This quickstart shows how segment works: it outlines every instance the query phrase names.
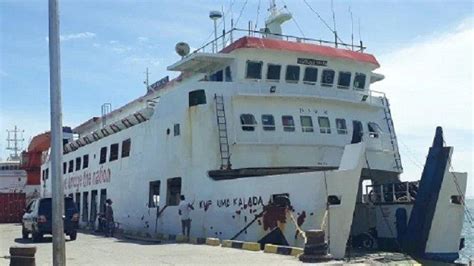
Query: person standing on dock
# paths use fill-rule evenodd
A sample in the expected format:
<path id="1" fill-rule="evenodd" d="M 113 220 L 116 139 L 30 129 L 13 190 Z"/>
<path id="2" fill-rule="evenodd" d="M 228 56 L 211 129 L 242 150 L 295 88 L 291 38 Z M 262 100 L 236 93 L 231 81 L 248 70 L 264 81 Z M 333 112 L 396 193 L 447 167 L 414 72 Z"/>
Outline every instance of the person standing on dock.
<path id="1" fill-rule="evenodd" d="M 191 210 L 194 210 L 194 207 L 185 200 L 185 196 L 181 194 L 180 199 L 179 210 L 179 214 L 181 218 L 182 232 L 182 234 L 188 237 L 189 239 L 190 234 L 191 220 L 189 215 Z"/>
<path id="2" fill-rule="evenodd" d="M 112 201 L 111 199 L 107 199 L 106 201 L 105 218 L 106 222 L 105 229 L 105 233 L 106 237 L 112 236 L 113 237 L 115 225 L 114 221 L 112 205 Z"/>

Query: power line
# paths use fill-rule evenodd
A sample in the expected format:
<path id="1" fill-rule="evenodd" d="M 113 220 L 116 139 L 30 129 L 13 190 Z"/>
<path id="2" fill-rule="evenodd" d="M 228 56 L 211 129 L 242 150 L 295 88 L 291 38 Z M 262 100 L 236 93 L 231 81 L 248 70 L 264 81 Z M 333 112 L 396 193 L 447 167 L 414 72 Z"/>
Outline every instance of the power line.
<path id="1" fill-rule="evenodd" d="M 259 15 L 260 11 L 261 0 L 259 0 L 257 10 L 256 20 L 254 29 L 256 32 L 257 28 L 259 19 Z"/>
<path id="2" fill-rule="evenodd" d="M 305 34 L 304 33 L 296 20 L 292 14 L 291 17 L 296 26 L 304 38 L 306 38 Z M 291 14 L 293 13 L 288 9 L 288 5 L 286 4 L 284 0 L 282 0 L 283 4 L 284 4 L 284 8 Z"/>
<path id="3" fill-rule="evenodd" d="M 313 13 L 315 13 L 317 16 L 323 23 L 336 37 L 341 43 L 343 45 L 347 48 L 350 48 L 350 46 L 349 46 L 342 41 L 342 40 L 337 34 L 334 28 L 333 30 L 328 24 L 321 16 L 307 1 L 308 0 L 303 0 L 303 1 Z M 334 23 L 335 25 L 335 21 L 334 19 Z"/>
<path id="4" fill-rule="evenodd" d="M 237 27 L 239 21 L 248 2 L 248 0 L 246 0 L 243 5 L 241 9 L 238 17 L 235 24 L 235 27 Z"/>

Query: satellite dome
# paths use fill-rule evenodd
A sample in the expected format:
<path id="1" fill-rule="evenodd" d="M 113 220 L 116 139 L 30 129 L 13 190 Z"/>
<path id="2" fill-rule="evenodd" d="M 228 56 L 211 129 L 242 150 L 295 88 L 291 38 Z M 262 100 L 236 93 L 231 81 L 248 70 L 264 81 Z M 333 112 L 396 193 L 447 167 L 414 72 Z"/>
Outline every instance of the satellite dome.
<path id="1" fill-rule="evenodd" d="M 183 57 L 189 54 L 190 52 L 190 48 L 188 44 L 184 42 L 178 42 L 175 47 L 175 50 L 177 54 Z"/>

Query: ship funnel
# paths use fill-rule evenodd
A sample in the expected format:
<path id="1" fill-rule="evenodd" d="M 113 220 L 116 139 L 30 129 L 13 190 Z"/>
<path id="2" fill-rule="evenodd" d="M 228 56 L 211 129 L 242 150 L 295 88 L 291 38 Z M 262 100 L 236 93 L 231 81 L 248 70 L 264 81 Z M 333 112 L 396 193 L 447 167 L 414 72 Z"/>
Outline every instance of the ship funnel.
<path id="1" fill-rule="evenodd" d="M 266 19 L 265 24 L 266 25 L 265 32 L 267 33 L 267 37 L 270 38 L 278 39 L 282 39 L 282 29 L 281 25 L 285 22 L 291 19 L 292 19 L 292 14 L 288 12 L 282 12 L 278 11 L 274 2 L 273 0 L 271 6 L 269 10 L 270 12 L 270 16 Z"/>

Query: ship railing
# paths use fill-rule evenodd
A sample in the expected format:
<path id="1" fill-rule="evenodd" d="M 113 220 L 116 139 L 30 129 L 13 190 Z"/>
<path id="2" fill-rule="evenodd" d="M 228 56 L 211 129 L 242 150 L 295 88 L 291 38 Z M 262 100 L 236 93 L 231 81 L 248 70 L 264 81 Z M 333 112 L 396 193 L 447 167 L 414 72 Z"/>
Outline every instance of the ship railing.
<path id="1" fill-rule="evenodd" d="M 291 42 L 303 43 L 307 43 L 328 46 L 336 48 L 342 47 L 346 49 L 354 51 L 363 53 L 366 48 L 361 41 L 359 45 L 350 44 L 342 42 L 329 41 L 325 40 L 289 35 L 270 33 L 262 31 L 258 31 L 249 29 L 233 28 L 228 31 L 223 31 L 221 35 L 206 43 L 185 57 L 185 58 L 195 53 L 217 53 L 229 45 L 235 40 L 241 37 L 246 36 L 264 38 L 276 38 Z"/>
<path id="2" fill-rule="evenodd" d="M 372 185 L 367 185 L 365 188 L 365 202 L 369 202 L 375 204 L 388 204 L 407 203 L 411 203 L 415 201 L 419 183 L 419 181 L 408 181 L 406 182 L 401 182 L 384 184 Z"/>

